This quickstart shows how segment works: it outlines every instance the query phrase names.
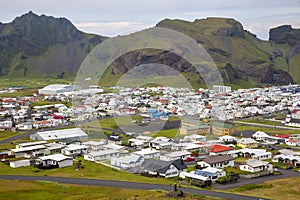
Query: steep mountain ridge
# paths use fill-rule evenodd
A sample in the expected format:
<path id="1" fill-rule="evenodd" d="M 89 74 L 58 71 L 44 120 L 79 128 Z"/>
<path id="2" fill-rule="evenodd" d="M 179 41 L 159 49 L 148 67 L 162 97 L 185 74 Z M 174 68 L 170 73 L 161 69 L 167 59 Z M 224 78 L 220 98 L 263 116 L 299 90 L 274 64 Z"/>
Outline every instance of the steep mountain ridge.
<path id="1" fill-rule="evenodd" d="M 56 18 L 43 15 L 39 16 L 30 11 L 22 16 L 16 18 L 10 23 L 0 25 L 0 75 L 21 76 L 45 74 L 50 75 L 62 73 L 75 73 L 83 59 L 92 48 L 103 40 L 103 37 L 95 35 L 89 35 L 78 30 L 70 21 L 65 18 Z"/>
<path id="2" fill-rule="evenodd" d="M 209 53 L 217 66 L 226 84 L 241 87 L 250 87 L 262 84 L 286 84 L 294 82 L 300 82 L 300 72 L 299 68 L 300 58 L 300 30 L 287 25 L 271 29 L 269 41 L 260 40 L 255 35 L 244 29 L 242 24 L 233 18 L 215 18 L 198 19 L 192 22 L 175 19 L 164 19 L 155 26 L 170 29 L 183 33 L 192 38 Z M 106 37 L 80 32 L 67 18 L 56 18 L 43 15 L 36 15 L 32 11 L 16 18 L 10 23 L 0 23 L 0 76 L 18 77 L 51 76 L 62 77 L 67 74 L 74 76 L 85 57 L 94 47 L 103 41 Z M 143 49 L 145 50 L 131 52 L 115 60 L 105 74 L 107 80 L 114 80 L 134 67 L 142 64 L 153 63 L 165 64 L 184 74 L 188 80 L 193 81 L 194 86 L 203 84 L 202 78 L 188 62 L 177 55 L 166 51 L 151 49 Z"/>

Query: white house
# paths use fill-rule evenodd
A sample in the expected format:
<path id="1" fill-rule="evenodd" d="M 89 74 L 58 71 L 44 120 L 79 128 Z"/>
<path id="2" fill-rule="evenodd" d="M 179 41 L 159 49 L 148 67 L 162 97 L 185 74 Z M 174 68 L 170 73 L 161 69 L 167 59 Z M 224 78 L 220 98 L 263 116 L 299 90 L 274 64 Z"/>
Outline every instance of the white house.
<path id="1" fill-rule="evenodd" d="M 280 155 L 275 155 L 272 160 L 272 162 L 280 162 L 288 165 L 292 165 L 298 167 L 300 167 L 300 156 L 293 155 L 289 155 L 279 154 Z"/>
<path id="2" fill-rule="evenodd" d="M 269 135 L 264 132 L 260 131 L 255 132 L 252 136 L 252 138 L 253 138 L 258 141 L 265 141 L 266 138 L 271 137 Z"/>
<path id="3" fill-rule="evenodd" d="M 249 159 L 244 163 L 246 164 L 242 164 L 239 166 L 240 170 L 244 171 L 253 172 L 251 173 L 258 172 L 266 172 L 273 173 L 273 166 L 272 164 L 268 162 L 255 159 Z"/>
<path id="4" fill-rule="evenodd" d="M 133 154 L 140 155 L 144 157 L 144 159 L 158 158 L 160 155 L 160 151 L 159 151 L 155 149 L 147 148 L 148 149 L 143 149 L 139 151 L 133 152 Z"/>
<path id="5" fill-rule="evenodd" d="M 229 155 L 235 158 L 238 157 L 246 157 L 255 159 L 260 160 L 264 160 L 271 159 L 272 157 L 272 153 L 267 151 L 264 149 L 255 149 L 243 148 L 245 149 L 233 150 L 227 153 L 227 155 Z"/>
<path id="6" fill-rule="evenodd" d="M 93 151 L 88 153 L 84 155 L 84 158 L 85 160 L 94 161 L 94 162 L 97 161 L 109 160 L 115 157 L 119 157 L 119 151 L 117 150 L 102 150 L 98 151 Z"/>
<path id="7" fill-rule="evenodd" d="M 184 136 L 183 140 L 187 142 L 191 142 L 195 143 L 200 142 L 204 142 L 202 143 L 206 142 L 206 136 L 195 134 L 190 135 Z"/>
<path id="8" fill-rule="evenodd" d="M 201 170 L 198 170 L 194 171 L 187 173 L 189 172 L 181 172 L 180 175 L 181 178 L 185 178 L 187 177 L 198 180 L 203 181 L 211 180 L 213 182 L 217 181 L 219 178 L 224 177 L 226 176 L 226 172 L 224 170 L 210 167 L 208 167 Z"/>
<path id="9" fill-rule="evenodd" d="M 20 148 L 12 149 L 11 149 L 9 154 L 11 155 L 15 155 L 16 158 L 30 156 L 36 157 L 37 156 L 43 156 L 45 153 L 45 149 L 47 148 L 43 145 L 35 145 L 33 146 L 29 146 Z"/>
<path id="10" fill-rule="evenodd" d="M 73 158 L 71 157 L 60 154 L 54 154 L 52 155 L 51 155 L 40 157 L 36 160 L 36 164 L 42 164 L 43 166 L 56 165 L 60 168 L 63 167 L 72 166 L 73 164 Z"/>
<path id="11" fill-rule="evenodd" d="M 149 141 L 149 147 L 157 149 L 157 150 L 162 149 L 171 149 L 173 142 L 172 142 L 173 140 L 169 138 L 165 137 L 157 137 L 153 139 L 154 140 Z"/>
<path id="12" fill-rule="evenodd" d="M 224 135 L 224 136 L 219 137 L 219 141 L 220 140 L 226 143 L 232 143 L 237 142 L 238 139 L 236 137 L 228 135 Z"/>
<path id="13" fill-rule="evenodd" d="M 23 148 L 33 146 L 39 145 L 43 145 L 49 143 L 46 141 L 36 141 L 34 142 L 28 142 L 20 143 L 16 145 L 16 148 Z"/>
<path id="14" fill-rule="evenodd" d="M 160 160 L 169 161 L 180 159 L 184 160 L 189 157 L 191 157 L 191 153 L 187 151 L 175 151 L 177 152 L 173 152 L 166 154 L 160 156 Z"/>
<path id="15" fill-rule="evenodd" d="M 111 158 L 111 165 L 122 168 L 123 169 L 127 169 L 136 167 L 142 165 L 144 161 L 144 158 L 141 156 L 133 154 L 132 154 L 128 156 L 119 157 L 115 157 Z"/>
<path id="16" fill-rule="evenodd" d="M 234 158 L 232 156 L 226 155 L 217 155 L 215 156 L 209 156 L 205 158 L 201 161 L 197 162 L 197 165 L 201 167 L 202 168 L 211 167 L 218 168 L 233 167 L 234 165 Z"/>
<path id="17" fill-rule="evenodd" d="M 81 145 L 71 144 L 67 146 L 63 149 L 62 148 L 62 153 L 66 155 L 72 156 L 76 156 L 86 154 L 88 150 L 88 147 L 84 145 Z"/>
<path id="18" fill-rule="evenodd" d="M 87 141 L 82 143 L 82 145 L 86 145 L 90 151 L 97 151 L 101 149 L 106 142 L 105 140 L 101 141 Z"/>
<path id="19" fill-rule="evenodd" d="M 14 168 L 23 167 L 30 166 L 30 160 L 26 159 L 27 160 L 22 160 L 12 161 L 8 164 L 10 164 L 10 167 Z"/>

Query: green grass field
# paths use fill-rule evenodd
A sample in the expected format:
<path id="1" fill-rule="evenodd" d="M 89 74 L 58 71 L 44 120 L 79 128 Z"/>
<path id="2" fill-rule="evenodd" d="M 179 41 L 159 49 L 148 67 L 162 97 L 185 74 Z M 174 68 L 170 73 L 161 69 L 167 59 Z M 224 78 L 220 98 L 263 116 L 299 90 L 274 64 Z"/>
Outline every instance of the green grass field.
<path id="1" fill-rule="evenodd" d="M 43 87 L 50 84 L 73 84 L 74 80 L 73 78 L 59 79 L 58 79 L 55 77 L 1 77 L 0 82 L 0 87 L 22 86 L 25 86 L 25 88 L 30 88 L 35 89 Z"/>
<path id="2" fill-rule="evenodd" d="M 247 185 L 240 188 L 238 188 L 231 190 L 231 192 L 237 193 L 254 196 L 260 196 L 260 197 L 269 199 L 278 200 L 286 199 L 287 200 L 299 200 L 300 198 L 300 177 L 294 177 L 292 178 L 278 179 L 264 182 L 263 184 Z"/>
<path id="3" fill-rule="evenodd" d="M 156 133 L 151 133 L 150 136 L 155 137 L 161 137 L 161 136 L 169 138 L 174 138 L 178 136 L 179 136 L 179 130 L 177 129 L 172 129 L 168 130 L 162 130 Z"/>
<path id="4" fill-rule="evenodd" d="M 4 140 L 11 137 L 18 135 L 20 135 L 26 133 L 26 131 L 20 131 L 16 132 L 8 131 L 0 131 L 0 141 L 3 140 Z"/>
<path id="5" fill-rule="evenodd" d="M 47 176 L 73 177 L 102 179 L 113 180 L 127 181 L 138 182 L 154 183 L 163 184 L 171 184 L 175 182 L 169 179 L 159 178 L 150 178 L 142 176 L 137 174 L 133 174 L 123 171 L 116 170 L 97 163 L 86 161 L 82 159 L 82 164 L 85 168 L 76 171 L 74 166 L 67 167 L 48 170 L 40 170 L 34 167 L 30 167 L 12 168 L 7 165 L 0 163 L 0 174 L 22 175 Z"/>
<path id="6" fill-rule="evenodd" d="M 252 126 L 241 124 L 236 123 L 238 131 L 243 131 L 247 130 L 254 131 L 261 131 L 272 134 L 299 134 L 300 132 L 299 130 L 290 130 L 280 129 L 273 127 L 275 128 L 270 128 L 262 127 Z"/>
<path id="7" fill-rule="evenodd" d="M 104 187 L 64 184 L 54 182 L 42 181 L 22 181 L 0 180 L 0 200 L 6 200 L 10 199 L 19 200 L 29 199 L 42 200 L 46 199 L 49 200 L 65 199 L 80 200 L 78 199 L 92 200 L 96 199 L 103 200 L 117 199 L 136 200 L 142 200 L 144 199 L 153 200 L 157 199 L 162 200 L 170 200 L 175 199 L 166 197 L 166 191 L 156 190 L 145 190 L 127 189 Z M 186 195 L 183 199 L 187 200 L 191 200 L 195 199 L 200 200 L 211 200 L 216 198 L 205 197 L 194 195 Z"/>

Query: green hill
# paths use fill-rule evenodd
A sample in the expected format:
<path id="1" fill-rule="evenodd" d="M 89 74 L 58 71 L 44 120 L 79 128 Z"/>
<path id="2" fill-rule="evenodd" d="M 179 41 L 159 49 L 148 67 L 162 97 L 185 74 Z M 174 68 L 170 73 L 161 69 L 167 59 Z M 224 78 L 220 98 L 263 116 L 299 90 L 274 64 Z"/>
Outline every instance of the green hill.
<path id="1" fill-rule="evenodd" d="M 242 24 L 233 19 L 223 18 L 209 18 L 205 19 L 198 19 L 192 22 L 187 21 L 166 19 L 159 22 L 156 26 L 171 29 L 185 34 L 192 38 L 209 53 L 219 69 L 225 84 L 237 87 L 250 87 L 267 84 L 286 84 L 294 82 L 300 83 L 300 70 L 298 70 L 300 61 L 300 30 L 287 25 L 271 29 L 269 41 L 260 40 L 253 34 L 243 28 Z M 29 12 L 6 24 L 0 23 L 0 76 L 11 77 L 27 77 L 25 78 L 48 76 L 61 77 L 70 76 L 74 77 L 86 55 L 97 45 L 106 39 L 101 36 L 84 33 L 80 31 L 68 20 L 64 18 L 56 18 L 43 15 L 39 16 L 33 13 Z M 158 50 L 145 49 L 138 51 L 134 51 L 122 56 L 113 62 L 111 66 L 104 74 L 102 84 L 107 85 L 114 84 L 122 75 L 134 67 L 142 64 L 153 63 L 163 64 L 171 67 L 182 73 L 191 83 L 194 87 L 205 86 L 202 78 L 187 61 L 171 52 Z"/>
<path id="2" fill-rule="evenodd" d="M 95 45 L 99 44 L 104 38 L 100 36 L 87 34 L 80 31 L 68 20 L 64 18 L 56 18 L 43 15 L 39 16 L 30 11 L 30 12 L 14 19 L 11 23 L 4 24 L 0 24 L 0 76 L 19 77 L 34 77 L 48 75 L 63 76 L 67 74 L 75 75 L 81 63 L 85 57 Z"/>

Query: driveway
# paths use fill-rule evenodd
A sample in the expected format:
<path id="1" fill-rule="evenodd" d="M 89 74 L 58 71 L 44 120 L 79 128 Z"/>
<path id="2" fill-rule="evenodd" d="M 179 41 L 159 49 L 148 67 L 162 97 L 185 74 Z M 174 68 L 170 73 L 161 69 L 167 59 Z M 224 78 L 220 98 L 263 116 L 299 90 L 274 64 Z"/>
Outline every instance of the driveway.
<path id="1" fill-rule="evenodd" d="M 92 179 L 80 178 L 69 178 L 59 177 L 37 176 L 27 176 L 5 175 L 0 175 L 0 179 L 11 180 L 20 180 L 37 181 L 35 180 L 49 181 L 62 183 L 69 184 L 86 185 L 101 186 L 121 188 L 131 189 L 150 190 L 154 190 L 158 189 L 168 191 L 172 190 L 173 186 L 169 185 L 152 184 L 146 183 L 140 183 L 125 181 L 103 180 Z M 231 194 L 206 190 L 187 188 L 180 188 L 183 192 L 193 194 L 197 194 L 205 196 L 209 196 L 221 198 L 231 200 L 258 200 L 259 198 L 252 197 L 241 195 L 235 194 Z"/>

